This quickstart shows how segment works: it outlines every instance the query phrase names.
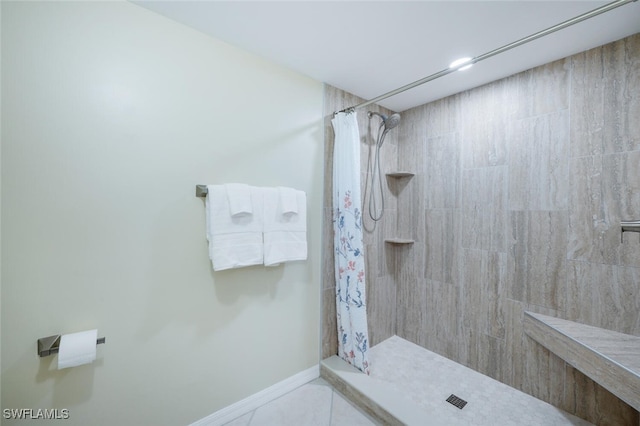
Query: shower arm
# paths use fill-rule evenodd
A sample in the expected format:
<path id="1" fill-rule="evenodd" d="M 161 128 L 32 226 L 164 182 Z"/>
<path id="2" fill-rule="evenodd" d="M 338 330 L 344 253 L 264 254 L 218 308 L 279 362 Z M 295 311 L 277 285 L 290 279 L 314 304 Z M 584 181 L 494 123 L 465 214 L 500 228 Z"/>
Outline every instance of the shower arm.
<path id="1" fill-rule="evenodd" d="M 449 67 L 433 74 L 367 101 L 345 109 L 338 112 L 352 112 L 356 109 L 362 108 L 421 85 L 449 74 L 458 70 L 459 68 L 474 64 L 532 41 L 596 16 L 607 12 L 621 6 L 639 0 L 617 0 L 600 7 L 533 34 L 473 58 L 469 61 L 463 63 L 456 67 Z"/>

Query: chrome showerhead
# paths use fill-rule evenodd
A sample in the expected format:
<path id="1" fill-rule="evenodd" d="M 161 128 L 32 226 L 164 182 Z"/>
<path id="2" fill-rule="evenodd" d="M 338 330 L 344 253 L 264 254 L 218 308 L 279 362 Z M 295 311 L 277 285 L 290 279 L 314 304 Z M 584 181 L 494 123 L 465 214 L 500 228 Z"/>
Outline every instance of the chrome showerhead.
<path id="1" fill-rule="evenodd" d="M 367 116 L 370 118 L 374 116 L 378 116 L 382 119 L 382 123 L 380 125 L 378 139 L 376 145 L 380 148 L 384 142 L 385 137 L 388 132 L 392 129 L 396 127 L 400 122 L 400 114 L 395 113 L 389 116 L 375 112 L 369 111 Z M 380 130 L 384 127 L 384 128 L 380 134 Z"/>
<path id="2" fill-rule="evenodd" d="M 400 122 L 400 115 L 401 114 L 395 113 L 389 117 L 385 119 L 384 118 L 384 123 L 386 130 L 389 130 L 395 128 Z"/>
<path id="3" fill-rule="evenodd" d="M 399 124 L 400 120 L 400 114 L 395 113 L 389 116 L 375 112 L 369 111 L 368 113 L 368 117 L 376 116 L 380 117 L 385 128 L 385 131 L 390 130 L 394 128 Z"/>

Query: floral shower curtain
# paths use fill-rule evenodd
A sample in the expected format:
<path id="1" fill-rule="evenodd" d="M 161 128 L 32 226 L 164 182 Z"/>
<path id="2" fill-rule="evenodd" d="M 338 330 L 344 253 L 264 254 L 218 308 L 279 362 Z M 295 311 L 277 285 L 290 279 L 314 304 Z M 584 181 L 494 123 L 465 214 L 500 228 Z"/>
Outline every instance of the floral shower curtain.
<path id="1" fill-rule="evenodd" d="M 335 135 L 333 165 L 333 214 L 336 297 L 339 355 L 348 362 L 369 375 L 368 344 L 365 287 L 365 266 L 363 248 L 363 236 L 361 210 L 360 169 L 360 136 L 355 112 L 341 112 L 336 114 L 332 120 Z"/>

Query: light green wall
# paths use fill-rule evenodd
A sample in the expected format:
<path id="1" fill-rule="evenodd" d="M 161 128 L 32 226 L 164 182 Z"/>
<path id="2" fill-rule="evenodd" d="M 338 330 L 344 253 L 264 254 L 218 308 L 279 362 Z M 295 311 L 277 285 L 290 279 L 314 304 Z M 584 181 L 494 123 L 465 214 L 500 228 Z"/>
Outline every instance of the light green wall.
<path id="1" fill-rule="evenodd" d="M 317 364 L 319 355 L 320 249 L 322 174 L 322 84 L 229 46 L 130 3 L 116 2 L 2 2 L 2 339 L 2 408 L 69 408 L 69 425 L 185 425 Z M 292 186 L 307 192 L 309 260 L 273 268 L 255 267 L 213 273 L 207 254 L 203 200 L 195 197 L 195 184 L 242 182 L 260 186 Z M 92 364 L 57 372 L 55 356 L 39 359 L 35 351 L 38 337 L 97 328 L 107 343 L 98 347 L 98 360 Z M 6 425 L 31 423 L 24 421 L 3 421 Z"/>

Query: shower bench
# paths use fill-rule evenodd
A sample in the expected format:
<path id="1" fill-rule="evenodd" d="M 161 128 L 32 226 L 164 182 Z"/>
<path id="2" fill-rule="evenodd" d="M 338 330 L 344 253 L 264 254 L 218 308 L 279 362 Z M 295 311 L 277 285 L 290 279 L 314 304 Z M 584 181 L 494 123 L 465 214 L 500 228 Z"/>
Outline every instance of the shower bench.
<path id="1" fill-rule="evenodd" d="M 525 312 L 524 321 L 524 330 L 529 336 L 603 387 L 634 408 L 640 411 L 640 337 L 629 335 L 558 318 L 530 312 Z"/>

